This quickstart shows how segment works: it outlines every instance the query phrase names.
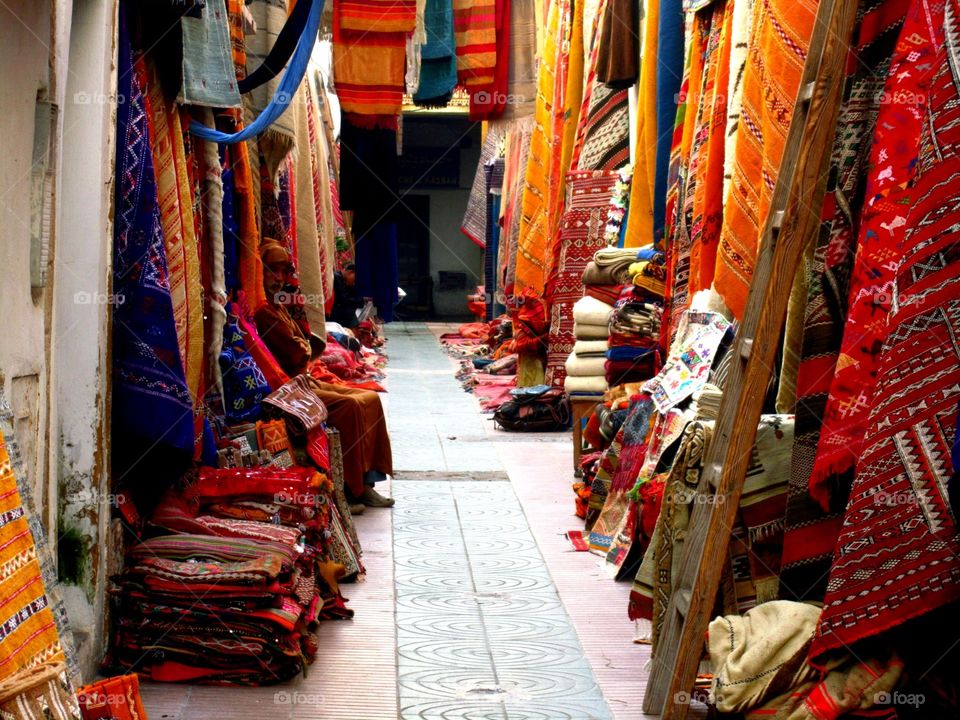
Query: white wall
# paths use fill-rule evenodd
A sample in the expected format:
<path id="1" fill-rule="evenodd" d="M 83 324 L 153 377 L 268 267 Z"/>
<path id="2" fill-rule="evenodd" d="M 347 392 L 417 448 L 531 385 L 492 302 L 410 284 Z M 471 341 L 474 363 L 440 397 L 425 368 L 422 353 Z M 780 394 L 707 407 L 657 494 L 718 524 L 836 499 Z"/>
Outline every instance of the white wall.
<path id="1" fill-rule="evenodd" d="M 79 575 L 76 586 L 63 588 L 82 667 L 91 667 L 103 657 L 106 580 L 110 547 L 108 541 L 109 499 L 109 314 L 112 300 L 111 283 L 114 132 L 116 110 L 115 9 L 113 0 L 76 0 L 73 8 L 62 142 L 61 228 L 54 267 L 56 279 L 54 314 L 54 383 L 58 412 L 54 422 L 57 453 L 57 481 L 60 493 L 59 531 L 69 543 L 62 550 L 79 554 Z"/>
<path id="2" fill-rule="evenodd" d="M 78 299 L 77 293 L 89 291 L 91 298 L 108 294 L 110 239 L 113 110 L 108 99 L 113 89 L 114 0 L 21 0 L 0 5 L 0 118 L 0 358 L 0 383 L 15 415 L 17 439 L 23 449 L 34 498 L 50 539 L 62 552 L 65 538 L 79 538 L 73 549 L 83 572 L 76 587 L 61 587 L 79 647 L 78 657 L 87 680 L 102 656 L 102 628 L 108 512 L 104 508 L 107 465 L 106 407 L 108 396 L 108 313 L 106 304 Z M 50 222 L 50 253 L 44 288 L 31 289 L 31 178 L 36 100 L 43 95 L 59 109 L 52 134 L 54 178 Z M 73 95 L 88 88 L 100 101 L 76 105 Z M 71 494 L 85 499 L 81 502 L 69 502 Z"/>

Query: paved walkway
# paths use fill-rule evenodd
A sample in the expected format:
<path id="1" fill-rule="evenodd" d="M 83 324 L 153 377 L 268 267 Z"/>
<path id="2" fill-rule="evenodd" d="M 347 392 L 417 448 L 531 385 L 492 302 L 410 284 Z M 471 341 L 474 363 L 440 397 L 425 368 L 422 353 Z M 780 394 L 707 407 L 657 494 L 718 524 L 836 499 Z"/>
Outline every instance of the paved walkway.
<path id="1" fill-rule="evenodd" d="M 392 490 L 399 503 L 393 511 L 369 510 L 357 519 L 368 574 L 366 582 L 344 588 L 357 615 L 353 621 L 322 624 L 321 651 L 307 678 L 270 688 L 221 688 L 145 685 L 144 696 L 150 719 L 190 720 L 214 717 L 249 718 L 328 718 L 338 720 L 390 720 L 394 718 L 591 720 L 645 718 L 640 710 L 649 648 L 632 644 L 633 627 L 625 615 L 630 584 L 608 580 L 594 555 L 573 552 L 562 533 L 581 524 L 573 515 L 570 433 L 523 435 L 499 432 L 452 376 L 456 366 L 440 349 L 435 337 L 446 328 L 410 322 L 390 325 L 387 408 L 396 469 Z"/>

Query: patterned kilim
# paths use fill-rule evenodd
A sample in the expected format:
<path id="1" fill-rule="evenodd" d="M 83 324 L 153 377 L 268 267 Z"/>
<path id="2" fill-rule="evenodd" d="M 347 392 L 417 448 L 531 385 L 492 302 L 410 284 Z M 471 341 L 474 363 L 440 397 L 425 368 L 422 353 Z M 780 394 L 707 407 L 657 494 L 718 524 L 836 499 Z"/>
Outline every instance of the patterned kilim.
<path id="1" fill-rule="evenodd" d="M 886 82 L 871 146 L 864 207 L 860 219 L 858 242 L 850 282 L 849 304 L 842 342 L 824 416 L 814 468 L 810 480 L 810 495 L 829 508 L 829 478 L 850 474 L 862 448 L 868 411 L 867 403 L 875 384 L 880 351 L 895 290 L 896 259 L 907 231 L 906 217 L 909 210 L 922 126 L 923 105 L 934 70 L 933 59 L 942 37 L 942 28 L 931 19 L 942 16 L 945 0 L 913 0 L 903 25 Z"/>
<path id="2" fill-rule="evenodd" d="M 777 176 L 814 22 L 817 0 L 768 0 L 756 6 L 742 89 L 742 104 L 731 183 L 725 202 L 725 213 L 717 259 L 716 287 L 735 316 L 742 317 L 756 257 L 760 231 L 765 222 Z"/>
<path id="3" fill-rule="evenodd" d="M 573 323 L 573 304 L 583 296 L 583 272 L 595 253 L 606 245 L 604 236 L 608 208 L 617 179 L 616 173 L 601 171 L 574 171 L 567 174 L 568 200 L 560 234 L 560 248 L 555 272 L 547 292 L 551 303 L 551 323 L 549 337 L 546 375 L 548 384 L 561 387 L 566 374 L 564 364 L 575 343 Z"/>
<path id="4" fill-rule="evenodd" d="M 458 75 L 459 82 L 469 89 L 493 84 L 496 64 L 496 0 L 454 0 L 454 22 Z"/>
<path id="5" fill-rule="evenodd" d="M 118 64 L 123 82 L 118 89 L 129 100 L 118 109 L 117 123 L 113 281 L 114 292 L 125 300 L 113 308 L 113 423 L 133 435 L 152 440 L 162 437 L 167 445 L 185 450 L 193 447 L 193 402 L 184 378 L 164 246 L 164 236 L 158 204 L 148 126 L 148 113 L 142 84 L 145 73 L 141 64 L 135 71 L 131 60 L 129 44 L 121 41 Z"/>
<path id="6" fill-rule="evenodd" d="M 786 500 L 787 470 L 790 460 L 793 420 L 790 416 L 766 415 L 761 417 L 746 479 L 729 555 L 730 569 L 734 582 L 728 603 L 741 613 L 758 603 L 776 598 L 780 548 L 782 540 L 783 516 Z M 683 553 L 684 538 L 690 520 L 707 450 L 713 433 L 713 422 L 697 420 L 687 425 L 665 488 L 662 507 L 650 546 L 645 554 L 631 593 L 630 618 L 644 617 L 652 619 L 654 653 Z"/>
<path id="7" fill-rule="evenodd" d="M 629 163 L 629 141 L 628 96 L 626 90 L 614 90 L 596 81 L 590 96 L 584 128 L 583 144 L 577 166 L 581 170 L 597 170 L 616 171 Z"/>
<path id="8" fill-rule="evenodd" d="M 851 57 L 831 157 L 831 171 L 821 216 L 821 225 L 812 261 L 797 383 L 796 432 L 791 479 L 789 526 L 811 529 L 816 540 L 799 553 L 804 566 L 802 574 L 785 577 L 784 590 L 796 597 L 820 599 L 841 511 L 853 476 L 837 479 L 837 496 L 833 519 L 825 516 L 807 492 L 823 415 L 842 340 L 859 218 L 855 213 L 862 204 L 872 133 L 880 107 L 883 85 L 908 3 L 904 0 L 862 0 L 858 14 L 859 27 Z"/>
<path id="9" fill-rule="evenodd" d="M 635 399 L 622 427 L 623 434 L 619 462 L 611 478 L 608 492 L 599 515 L 591 530 L 590 539 L 590 548 L 606 553 L 610 548 L 613 539 L 629 508 L 630 502 L 627 495 L 637 481 L 645 455 L 651 429 L 657 413 L 649 396 L 643 395 Z"/>
<path id="10" fill-rule="evenodd" d="M 931 86 L 905 246 L 897 274 L 898 299 L 884 343 L 867 432 L 870 441 L 859 460 L 831 570 L 823 612 L 811 650 L 811 657 L 883 632 L 923 614 L 960 599 L 960 537 L 946 497 L 946 485 L 952 473 L 950 453 L 956 430 L 960 369 L 960 251 L 956 241 L 956 215 L 960 206 L 960 3 L 948 0 L 944 17 L 945 42 L 938 50 L 935 76 Z"/>
<path id="11" fill-rule="evenodd" d="M 193 206 L 180 118 L 176 105 L 165 100 L 158 74 L 150 71 L 148 78 L 140 76 L 145 83 L 147 115 L 162 228 L 170 295 L 172 301 L 181 362 L 191 396 L 197 399 L 203 370 L 203 300 Z"/>
<path id="12" fill-rule="evenodd" d="M 416 21 L 416 0 L 337 0 L 341 29 L 363 32 L 413 32 Z"/>
<path id="13" fill-rule="evenodd" d="M 48 662 L 62 662 L 66 659 L 61 646 L 53 613 L 46 595 L 34 539 L 28 524 L 27 510 L 21 500 L 10 455 L 7 450 L 4 436 L 0 432 L 0 680 L 5 679 L 23 670 Z"/>

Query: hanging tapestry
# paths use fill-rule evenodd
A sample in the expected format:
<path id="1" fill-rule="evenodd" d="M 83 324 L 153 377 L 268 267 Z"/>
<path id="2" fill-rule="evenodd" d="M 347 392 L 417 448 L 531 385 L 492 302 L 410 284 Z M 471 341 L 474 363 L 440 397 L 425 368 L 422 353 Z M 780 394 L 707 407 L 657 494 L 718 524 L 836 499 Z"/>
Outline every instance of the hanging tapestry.
<path id="1" fill-rule="evenodd" d="M 862 206 L 872 132 L 881 104 L 883 85 L 909 0 L 863 1 L 858 12 L 859 28 L 848 64 L 844 93 L 832 149 L 831 166 L 809 278 L 800 362 L 797 375 L 796 432 L 791 478 L 789 525 L 813 528 L 815 541 L 799 551 L 807 573 L 814 572 L 818 587 L 805 586 L 795 575 L 784 580 L 784 591 L 795 593 L 796 599 L 822 598 L 824 578 L 852 477 L 837 478 L 837 506 L 826 516 L 808 494 L 808 483 L 814 460 L 822 419 L 842 340 L 848 293 L 860 216 L 851 213 Z"/>
<path id="2" fill-rule="evenodd" d="M 817 0 L 770 0 L 756 7 L 743 79 L 742 100 L 730 187 L 724 202 L 725 210 L 716 267 L 716 288 L 736 318 L 742 318 L 759 242 L 760 233 L 766 219 L 781 160 L 816 14 Z"/>
<path id="3" fill-rule="evenodd" d="M 921 144 L 912 208 L 907 221 L 908 230 L 897 274 L 897 301 L 890 316 L 868 423 L 868 442 L 857 464 L 856 473 L 830 573 L 824 607 L 811 650 L 811 658 L 883 632 L 960 599 L 960 539 L 946 493 L 952 470 L 950 455 L 956 432 L 960 361 L 960 250 L 957 246 L 955 218 L 960 208 L 960 63 L 960 3 L 948 0 L 943 21 L 945 41 L 938 49 Z"/>
<path id="4" fill-rule="evenodd" d="M 142 84 L 144 73 L 133 66 L 129 42 L 124 33 L 121 38 L 118 65 L 121 81 L 118 91 L 128 100 L 118 106 L 117 124 L 113 278 L 115 294 L 124 300 L 113 307 L 113 365 L 112 422 L 129 433 L 152 442 L 160 438 L 167 445 L 184 450 L 193 449 L 193 401 L 184 377 L 167 265 L 148 126 L 148 113 Z"/>
<path id="5" fill-rule="evenodd" d="M 574 171 L 567 175 L 568 199 L 560 233 L 560 246 L 556 270 L 548 289 L 548 295 L 551 305 L 551 323 L 549 337 L 546 375 L 548 384 L 562 387 L 565 374 L 564 364 L 575 344 L 573 306 L 583 295 L 583 272 L 596 251 L 605 247 L 604 231 L 606 226 L 607 210 L 617 178 L 616 173 L 601 171 Z"/>

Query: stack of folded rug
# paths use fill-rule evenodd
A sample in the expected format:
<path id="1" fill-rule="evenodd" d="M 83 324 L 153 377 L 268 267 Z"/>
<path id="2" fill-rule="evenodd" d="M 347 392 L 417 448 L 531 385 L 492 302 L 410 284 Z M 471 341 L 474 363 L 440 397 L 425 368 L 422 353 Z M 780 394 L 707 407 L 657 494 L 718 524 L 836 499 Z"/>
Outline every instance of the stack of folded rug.
<path id="1" fill-rule="evenodd" d="M 566 369 L 565 390 L 570 395 L 602 395 L 607 389 L 607 383 L 604 377 L 605 354 L 607 350 L 610 317 L 613 310 L 612 306 L 591 296 L 584 296 L 573 307 L 574 320 L 575 348 L 565 363 Z"/>
<path id="2" fill-rule="evenodd" d="M 634 285 L 624 287 L 613 311 L 610 324 L 609 348 L 606 354 L 605 375 L 607 382 L 612 386 L 646 380 L 656 375 L 661 365 L 661 355 L 658 343 L 662 312 L 658 299 L 649 292 Z"/>
<path id="3" fill-rule="evenodd" d="M 118 580 L 119 609 L 113 648 L 107 664 L 125 672 L 135 671 L 156 681 L 185 681 L 205 683 L 266 684 L 292 678 L 314 659 L 317 651 L 316 624 L 322 619 L 352 616 L 337 586 L 347 569 L 331 555 L 334 542 L 351 542 L 334 519 L 339 515 L 330 497 L 329 479 L 311 468 L 258 468 L 202 469 L 198 480 L 181 491 L 166 493 L 147 527 L 147 537 L 130 548 L 125 570 Z"/>

